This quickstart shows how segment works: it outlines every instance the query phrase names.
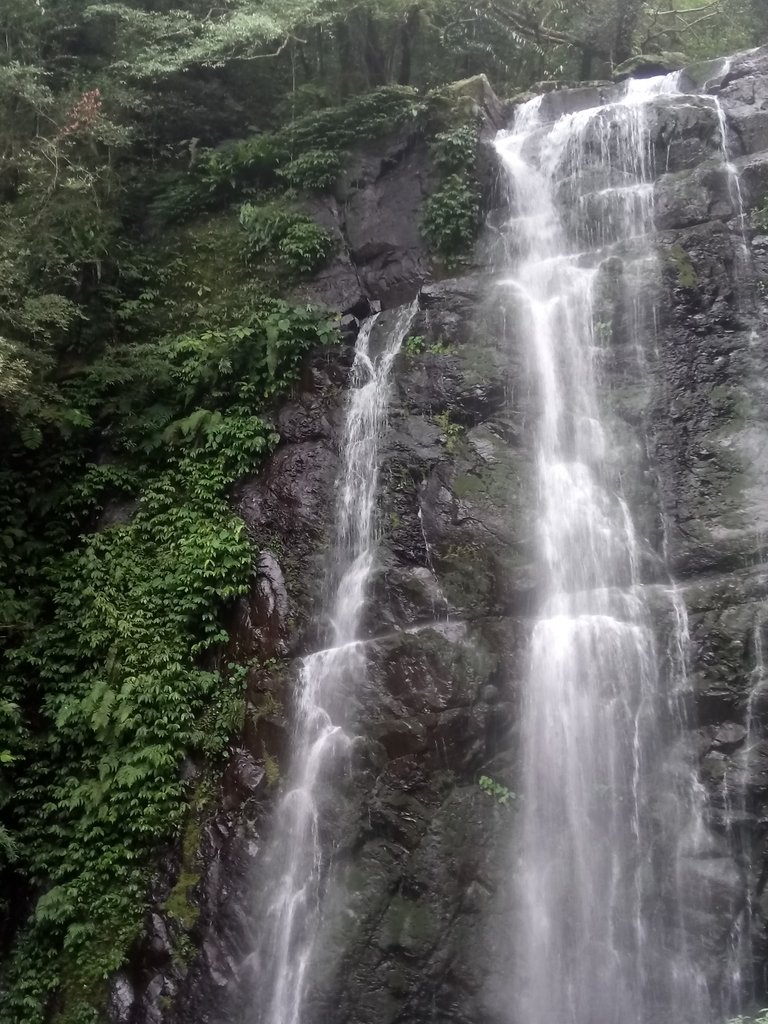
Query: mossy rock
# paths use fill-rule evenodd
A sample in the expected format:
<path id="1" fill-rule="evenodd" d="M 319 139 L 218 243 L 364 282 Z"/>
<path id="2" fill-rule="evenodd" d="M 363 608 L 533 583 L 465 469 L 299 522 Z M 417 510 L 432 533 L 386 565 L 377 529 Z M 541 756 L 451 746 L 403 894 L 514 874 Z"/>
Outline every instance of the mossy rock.
<path id="1" fill-rule="evenodd" d="M 663 51 L 656 53 L 635 55 L 614 68 L 613 77 L 615 81 L 622 81 L 630 77 L 643 78 L 649 78 L 672 73 L 683 69 L 688 61 L 684 54 L 674 51 Z"/>
<path id="2" fill-rule="evenodd" d="M 200 840 L 200 822 L 194 810 L 190 809 L 182 840 L 181 865 L 178 877 L 164 905 L 164 910 L 188 932 L 196 924 L 199 914 L 199 908 L 190 901 L 191 890 L 199 883 L 201 876 L 201 869 L 198 859 L 198 851 Z"/>
<path id="3" fill-rule="evenodd" d="M 688 253 L 679 243 L 671 246 L 666 255 L 669 265 L 675 270 L 678 287 L 691 290 L 696 288 L 699 282 L 698 276 Z"/>
<path id="4" fill-rule="evenodd" d="M 381 932 L 383 948 L 399 948 L 413 956 L 427 954 L 439 937 L 437 925 L 430 908 L 427 904 L 397 895 L 392 899 L 382 922 Z"/>
<path id="5" fill-rule="evenodd" d="M 502 104 L 485 74 L 479 74 L 442 87 L 431 92 L 428 97 L 430 111 L 434 117 L 447 123 L 454 123 L 478 116 L 484 110 L 494 121 L 501 120 L 503 112 Z"/>
<path id="6" fill-rule="evenodd" d="M 482 107 L 490 103 L 498 103 L 498 99 L 486 75 L 479 74 L 453 83 L 445 87 L 445 93 L 449 96 L 455 97 L 457 102 L 462 98 L 469 98 Z"/>
<path id="7" fill-rule="evenodd" d="M 457 498 L 482 507 L 489 507 L 501 509 L 508 507 L 512 489 L 516 480 L 513 468 L 506 464 L 498 463 L 493 465 L 476 468 L 469 472 L 456 475 L 452 483 L 452 489 Z"/>
<path id="8" fill-rule="evenodd" d="M 452 545 L 440 557 L 439 571 L 440 581 L 447 598 L 456 607 L 475 614 L 488 614 L 496 608 L 496 586 L 495 567 L 490 553 L 473 544 Z"/>

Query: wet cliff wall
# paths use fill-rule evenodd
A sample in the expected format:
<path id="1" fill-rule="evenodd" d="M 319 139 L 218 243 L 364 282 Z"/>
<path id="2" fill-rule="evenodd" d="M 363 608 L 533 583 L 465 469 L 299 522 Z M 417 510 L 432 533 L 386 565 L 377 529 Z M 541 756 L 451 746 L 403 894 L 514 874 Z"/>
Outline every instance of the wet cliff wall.
<path id="1" fill-rule="evenodd" d="M 259 859 L 290 742 L 290 708 L 296 661 L 318 641 L 317 611 L 329 539 L 350 346 L 359 320 L 377 300 L 390 308 L 419 294 L 419 310 L 398 363 L 381 475 L 380 548 L 366 628 L 369 671 L 349 700 L 359 739 L 349 777 L 335 783 L 337 810 L 327 839 L 335 848 L 336 882 L 328 901 L 312 1020 L 368 1024 L 443 1021 L 474 1023 L 506 1021 L 508 877 L 514 866 L 516 743 L 516 703 L 536 601 L 533 440 L 536 404 L 526 352 L 493 292 L 495 225 L 507 214 L 487 145 L 483 186 L 489 224 L 473 258 L 456 273 L 434 273 L 418 233 L 419 212 L 432 182 L 425 145 L 410 136 L 361 153 L 337 195 L 318 212 L 344 241 L 343 256 L 303 293 L 343 311 L 347 343 L 340 352 L 318 352 L 307 363 L 301 392 L 277 414 L 281 443 L 264 472 L 240 485 L 236 502 L 258 549 L 251 591 L 232 623 L 232 653 L 251 663 L 245 733 L 230 759 L 213 811 L 204 813 L 158 887 L 146 937 L 113 987 L 111 1017 L 122 1024 L 221 1024 L 248 1019 L 248 1007 L 258 1002 L 248 967 Z M 644 539 L 643 578 L 657 598 L 660 637 L 672 612 L 665 597 L 672 574 L 689 612 L 690 729 L 682 744 L 698 764 L 707 793 L 709 852 L 686 865 L 691 885 L 705 888 L 709 911 L 700 928 L 714 989 L 747 929 L 756 990 L 765 991 L 768 751 L 760 693 L 768 580 L 763 547 L 767 523 L 768 221 L 768 50 L 689 71 L 699 96 L 655 100 L 650 115 L 657 171 L 656 196 L 659 259 L 653 267 L 633 259 L 631 242 L 616 251 L 603 272 L 604 404 L 610 410 L 625 484 Z M 549 94 L 552 116 L 600 102 L 600 90 L 580 89 Z M 725 164 L 715 96 L 721 105 L 739 190 Z M 487 97 L 485 143 L 507 114 Z"/>

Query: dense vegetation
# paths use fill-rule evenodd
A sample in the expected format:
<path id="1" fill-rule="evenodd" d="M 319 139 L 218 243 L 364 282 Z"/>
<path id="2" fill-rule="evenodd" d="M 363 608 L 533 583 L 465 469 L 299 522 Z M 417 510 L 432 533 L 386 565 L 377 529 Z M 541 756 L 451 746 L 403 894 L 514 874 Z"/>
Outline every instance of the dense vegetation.
<path id="1" fill-rule="evenodd" d="M 0 64 L 0 410 L 4 441 L 0 462 L 0 945 L 5 964 L 0 990 L 1 1024 L 82 1024 L 99 1020 L 107 980 L 138 932 L 156 851 L 180 835 L 195 773 L 213 770 L 240 722 L 243 668 L 226 660 L 226 611 L 250 579 L 251 545 L 229 503 L 230 488 L 278 443 L 269 411 L 296 379 L 304 353 L 336 338 L 328 315 L 284 302 L 287 287 L 328 260 L 334 243 L 300 206 L 304 193 L 333 188 L 347 154 L 359 140 L 407 123 L 429 127 L 440 184 L 426 207 L 422 231 L 435 252 L 447 259 L 468 244 L 476 223 L 478 201 L 471 175 L 477 136 L 470 120 L 441 123 L 426 92 L 454 79 L 486 71 L 500 90 L 515 91 L 541 78 L 604 75 L 635 51 L 681 50 L 695 58 L 768 39 L 768 13 L 761 0 L 671 0 L 662 7 L 636 0 L 370 0 L 227 0 L 222 4 L 7 0 L 0 15 L 4 44 Z"/>

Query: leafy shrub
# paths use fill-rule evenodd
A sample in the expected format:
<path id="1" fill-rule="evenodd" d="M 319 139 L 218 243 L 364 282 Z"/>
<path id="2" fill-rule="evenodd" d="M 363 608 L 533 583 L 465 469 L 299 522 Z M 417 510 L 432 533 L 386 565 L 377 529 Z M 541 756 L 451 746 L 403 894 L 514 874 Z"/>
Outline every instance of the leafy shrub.
<path id="1" fill-rule="evenodd" d="M 450 262 L 470 247 L 475 236 L 479 223 L 480 201 L 477 187 L 463 175 L 452 173 L 428 199 L 425 205 L 422 227 L 429 246 L 438 255 Z"/>
<path id="2" fill-rule="evenodd" d="M 248 182 L 269 185 L 274 181 L 277 168 L 291 159 L 291 150 L 281 133 L 256 135 L 252 138 L 233 142 L 203 154 L 195 170 L 196 175 L 211 193 L 227 186 L 231 189 Z"/>
<path id="3" fill-rule="evenodd" d="M 286 127 L 283 132 L 297 151 L 304 151 L 320 145 L 330 149 L 343 149 L 364 140 L 378 138 L 408 123 L 414 123 L 425 110 L 425 105 L 414 88 L 403 86 L 385 86 L 353 98 L 342 106 L 304 116 Z"/>
<path id="4" fill-rule="evenodd" d="M 313 149 L 290 161 L 285 167 L 278 169 L 278 175 L 291 187 L 308 191 L 320 191 L 333 187 L 341 171 L 343 154 L 337 151 L 322 149 Z"/>
<path id="5" fill-rule="evenodd" d="M 292 224 L 278 244 L 279 261 L 291 272 L 297 274 L 308 274 L 319 268 L 327 259 L 333 247 L 333 242 L 329 235 L 310 220 L 306 219 Z"/>
<path id="6" fill-rule="evenodd" d="M 343 105 L 310 113 L 297 118 L 278 131 L 228 143 L 216 149 L 202 152 L 186 180 L 174 179 L 153 198 L 150 207 L 154 214 L 169 221 L 178 220 L 225 201 L 232 193 L 247 187 L 271 188 L 281 179 L 296 188 L 321 189 L 330 187 L 338 175 L 344 151 L 366 139 L 378 138 L 406 124 L 416 123 L 427 109 L 415 89 L 402 86 L 387 86 L 353 98 Z"/>
<path id="7" fill-rule="evenodd" d="M 240 222 L 246 233 L 244 256 L 248 264 L 262 263 L 272 265 L 291 275 L 301 275 L 313 272 L 325 262 L 333 248 L 333 239 L 310 218 L 279 203 L 272 203 L 259 206 L 246 202 L 240 210 Z"/>
<path id="8" fill-rule="evenodd" d="M 172 175 L 157 189 L 148 203 L 148 212 L 151 219 L 162 224 L 171 224 L 201 215 L 216 202 L 216 182 L 212 179 L 203 182 L 199 177 Z"/>
<path id="9" fill-rule="evenodd" d="M 428 199 L 425 205 L 422 227 L 429 246 L 434 253 L 450 264 L 471 246 L 479 227 L 480 197 L 473 174 L 477 156 L 478 132 L 478 121 L 474 117 L 437 134 L 429 149 L 433 162 L 443 176 L 443 181 Z"/>
<path id="10" fill-rule="evenodd" d="M 286 123 L 306 114 L 310 114 L 334 105 L 329 93 L 328 89 L 313 82 L 306 82 L 300 85 L 295 86 L 280 100 L 275 103 L 274 110 L 275 123 Z"/>
<path id="11" fill-rule="evenodd" d="M 476 157 L 478 137 L 478 129 L 476 123 L 469 123 L 438 134 L 430 147 L 431 157 L 436 167 L 445 174 L 461 173 L 472 167 Z"/>

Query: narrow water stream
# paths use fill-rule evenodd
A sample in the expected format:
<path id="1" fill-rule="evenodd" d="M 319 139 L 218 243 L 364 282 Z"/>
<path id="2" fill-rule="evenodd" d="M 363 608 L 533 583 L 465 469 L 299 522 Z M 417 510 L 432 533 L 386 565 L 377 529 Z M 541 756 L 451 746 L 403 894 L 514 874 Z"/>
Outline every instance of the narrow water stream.
<path id="1" fill-rule="evenodd" d="M 291 746 L 292 762 L 286 792 L 275 808 L 260 887 L 269 895 L 263 918 L 258 924 L 259 942 L 251 961 L 254 984 L 248 1024 L 299 1024 L 302 1018 L 333 853 L 333 822 L 328 820 L 329 795 L 342 771 L 352 739 L 346 712 L 349 692 L 365 669 L 364 645 L 358 643 L 362 612 L 376 552 L 375 521 L 380 442 L 387 415 L 391 369 L 416 312 L 416 303 L 399 311 L 382 331 L 378 315 L 364 322 L 357 341 L 342 443 L 335 539 L 331 562 L 331 583 L 324 613 L 330 620 L 329 646 L 304 658 L 298 679 L 295 727 Z"/>

